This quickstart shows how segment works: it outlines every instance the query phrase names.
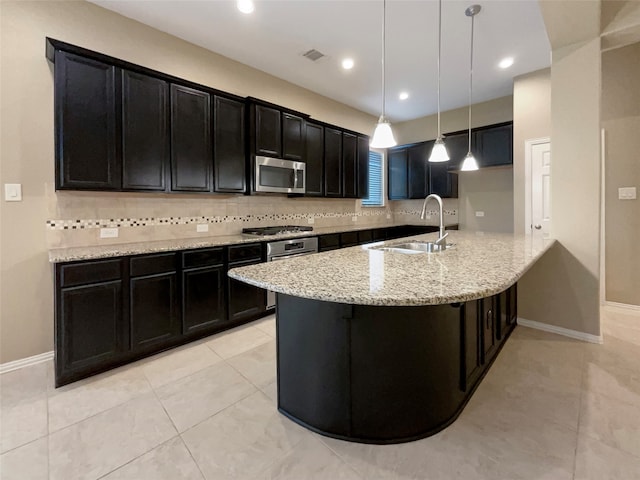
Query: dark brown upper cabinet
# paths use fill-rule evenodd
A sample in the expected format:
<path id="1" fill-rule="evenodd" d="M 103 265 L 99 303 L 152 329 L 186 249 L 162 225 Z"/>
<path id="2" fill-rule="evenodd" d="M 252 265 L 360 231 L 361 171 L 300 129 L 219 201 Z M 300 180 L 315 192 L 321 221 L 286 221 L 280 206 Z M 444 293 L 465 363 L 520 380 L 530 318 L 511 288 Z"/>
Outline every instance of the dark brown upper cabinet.
<path id="1" fill-rule="evenodd" d="M 369 136 L 358 135 L 357 140 L 357 198 L 366 198 L 368 195 L 369 187 Z"/>
<path id="2" fill-rule="evenodd" d="M 428 163 L 428 179 L 429 183 L 428 188 L 429 193 L 437 194 L 443 198 L 458 198 L 458 180 L 457 175 L 449 171 L 449 162 L 435 162 L 433 163 Z M 426 142 L 426 150 L 427 158 L 430 156 L 432 148 L 435 142 L 433 139 L 432 141 Z"/>
<path id="3" fill-rule="evenodd" d="M 282 158 L 282 130 L 281 113 L 278 109 L 257 104 L 252 105 L 254 122 L 255 142 L 255 147 L 254 151 L 255 155 Z"/>
<path id="4" fill-rule="evenodd" d="M 474 152 L 477 156 L 480 167 L 504 166 L 513 164 L 513 144 L 512 140 L 513 132 L 513 126 L 512 122 L 479 128 L 475 130 L 475 145 L 476 149 Z"/>
<path id="5" fill-rule="evenodd" d="M 421 143 L 408 148 L 408 199 L 423 199 L 429 194 L 428 173 L 428 153 L 430 150 L 426 143 Z"/>
<path id="6" fill-rule="evenodd" d="M 171 189 L 175 191 L 198 192 L 211 192 L 213 163 L 211 99 L 209 93 L 179 85 L 171 84 L 171 168 L 172 176 Z"/>
<path id="7" fill-rule="evenodd" d="M 168 86 L 167 82 L 142 74 L 123 70 L 121 74 L 122 80 L 122 152 L 123 190 L 134 190 L 166 191 L 169 174 L 168 95 Z"/>
<path id="8" fill-rule="evenodd" d="M 118 190 L 122 187 L 121 167 L 119 147 L 119 121 L 116 108 L 120 81 L 116 67 L 103 62 L 58 50 L 55 54 L 55 101 L 56 123 L 56 189 L 113 190 Z"/>
<path id="9" fill-rule="evenodd" d="M 286 159 L 296 161 L 304 161 L 304 151 L 305 141 L 304 118 L 284 112 L 282 114 L 282 136 L 283 158 Z"/>
<path id="10" fill-rule="evenodd" d="M 304 156 L 306 163 L 306 196 L 323 196 L 324 192 L 324 127 L 319 124 L 308 121 L 305 124 L 305 151 Z"/>
<path id="11" fill-rule="evenodd" d="M 342 197 L 342 163 L 342 131 L 334 128 L 325 127 L 324 158 L 325 156 L 325 197 Z"/>
<path id="12" fill-rule="evenodd" d="M 245 168 L 246 164 L 245 127 L 245 106 L 244 102 L 219 96 L 214 96 L 214 183 L 216 192 L 243 193 L 246 188 Z"/>
<path id="13" fill-rule="evenodd" d="M 357 138 L 355 134 L 343 132 L 342 137 L 342 158 L 343 176 L 343 197 L 350 198 L 357 198 Z"/>

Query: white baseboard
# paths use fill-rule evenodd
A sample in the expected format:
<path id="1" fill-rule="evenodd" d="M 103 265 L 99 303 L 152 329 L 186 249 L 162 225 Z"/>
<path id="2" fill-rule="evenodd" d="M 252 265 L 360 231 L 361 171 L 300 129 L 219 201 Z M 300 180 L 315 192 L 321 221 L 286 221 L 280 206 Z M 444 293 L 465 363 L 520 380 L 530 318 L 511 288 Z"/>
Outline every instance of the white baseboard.
<path id="1" fill-rule="evenodd" d="M 624 313 L 631 314 L 640 314 L 640 305 L 627 304 L 609 301 L 605 301 L 604 304 L 605 307 L 620 311 Z"/>
<path id="2" fill-rule="evenodd" d="M 0 365 L 0 375 L 12 371 L 48 361 L 54 358 L 54 351 L 50 351 L 44 353 L 21 359 L 5 363 Z"/>
<path id="3" fill-rule="evenodd" d="M 527 327 L 548 332 L 553 333 L 572 338 L 591 343 L 599 344 L 603 344 L 603 336 L 599 334 L 599 336 L 552 325 L 525 319 L 518 317 L 517 320 L 517 324 Z"/>

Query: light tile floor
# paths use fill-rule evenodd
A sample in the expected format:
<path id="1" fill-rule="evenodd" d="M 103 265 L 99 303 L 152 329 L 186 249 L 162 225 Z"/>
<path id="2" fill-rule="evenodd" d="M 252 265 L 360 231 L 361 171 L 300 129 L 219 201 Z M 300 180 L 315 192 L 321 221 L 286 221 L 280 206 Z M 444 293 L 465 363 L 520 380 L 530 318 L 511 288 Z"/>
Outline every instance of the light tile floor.
<path id="1" fill-rule="evenodd" d="M 278 413 L 275 406 L 275 319 L 271 317 L 55 390 L 51 362 L 1 375 L 0 476 L 4 480 L 129 479 L 133 480 L 314 479 L 461 479 L 640 480 L 640 316 L 608 309 L 603 312 L 604 346 L 593 345 L 518 326 L 458 421 L 437 435 L 417 442 L 387 446 L 360 445 L 322 437 L 300 427 Z"/>

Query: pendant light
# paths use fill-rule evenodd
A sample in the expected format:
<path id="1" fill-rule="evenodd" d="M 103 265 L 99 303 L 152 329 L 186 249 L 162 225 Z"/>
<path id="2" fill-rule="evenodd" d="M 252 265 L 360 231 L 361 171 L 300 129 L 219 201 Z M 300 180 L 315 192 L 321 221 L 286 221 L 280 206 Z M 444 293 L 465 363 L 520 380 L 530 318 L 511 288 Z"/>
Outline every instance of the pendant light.
<path id="1" fill-rule="evenodd" d="M 478 170 L 478 163 L 471 151 L 471 122 L 472 100 L 473 55 L 474 19 L 475 15 L 479 13 L 481 9 L 481 5 L 472 5 L 465 10 L 465 15 L 471 18 L 471 37 L 470 60 L 470 70 L 469 93 L 469 125 L 468 152 L 463 162 L 460 171 L 473 171 Z"/>
<path id="2" fill-rule="evenodd" d="M 437 115 L 438 133 L 437 138 L 434 144 L 429 158 L 429 162 L 444 162 L 450 159 L 444 142 L 444 138 L 441 133 L 440 110 L 440 81 L 441 73 L 440 75 L 441 52 L 441 10 L 442 0 L 439 0 L 438 21 L 438 45 L 437 68 L 437 72 L 438 76 L 437 81 Z"/>
<path id="3" fill-rule="evenodd" d="M 385 99 L 386 95 L 385 88 L 385 65 L 386 43 L 385 38 L 386 16 L 386 0 L 383 0 L 383 11 L 382 34 L 382 111 L 370 142 L 370 146 L 374 148 L 388 148 L 397 145 L 390 124 L 385 116 Z"/>

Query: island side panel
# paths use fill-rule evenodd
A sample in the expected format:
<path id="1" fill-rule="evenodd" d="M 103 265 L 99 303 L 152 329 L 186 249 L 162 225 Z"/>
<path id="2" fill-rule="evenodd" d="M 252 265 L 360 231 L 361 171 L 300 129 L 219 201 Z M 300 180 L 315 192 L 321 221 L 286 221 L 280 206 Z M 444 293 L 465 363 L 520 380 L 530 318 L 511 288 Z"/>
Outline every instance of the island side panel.
<path id="1" fill-rule="evenodd" d="M 423 437 L 439 431 L 453 421 L 465 400 L 465 393 L 460 390 L 461 360 L 461 309 L 459 305 L 440 305 L 413 307 L 355 306 L 351 329 L 352 436 L 377 443 L 392 443 Z"/>
<path id="2" fill-rule="evenodd" d="M 318 301 L 278 294 L 277 301 L 278 409 L 295 421 L 322 433 L 340 437 L 351 435 L 349 332 L 349 325 L 352 309 L 350 305 Z"/>

